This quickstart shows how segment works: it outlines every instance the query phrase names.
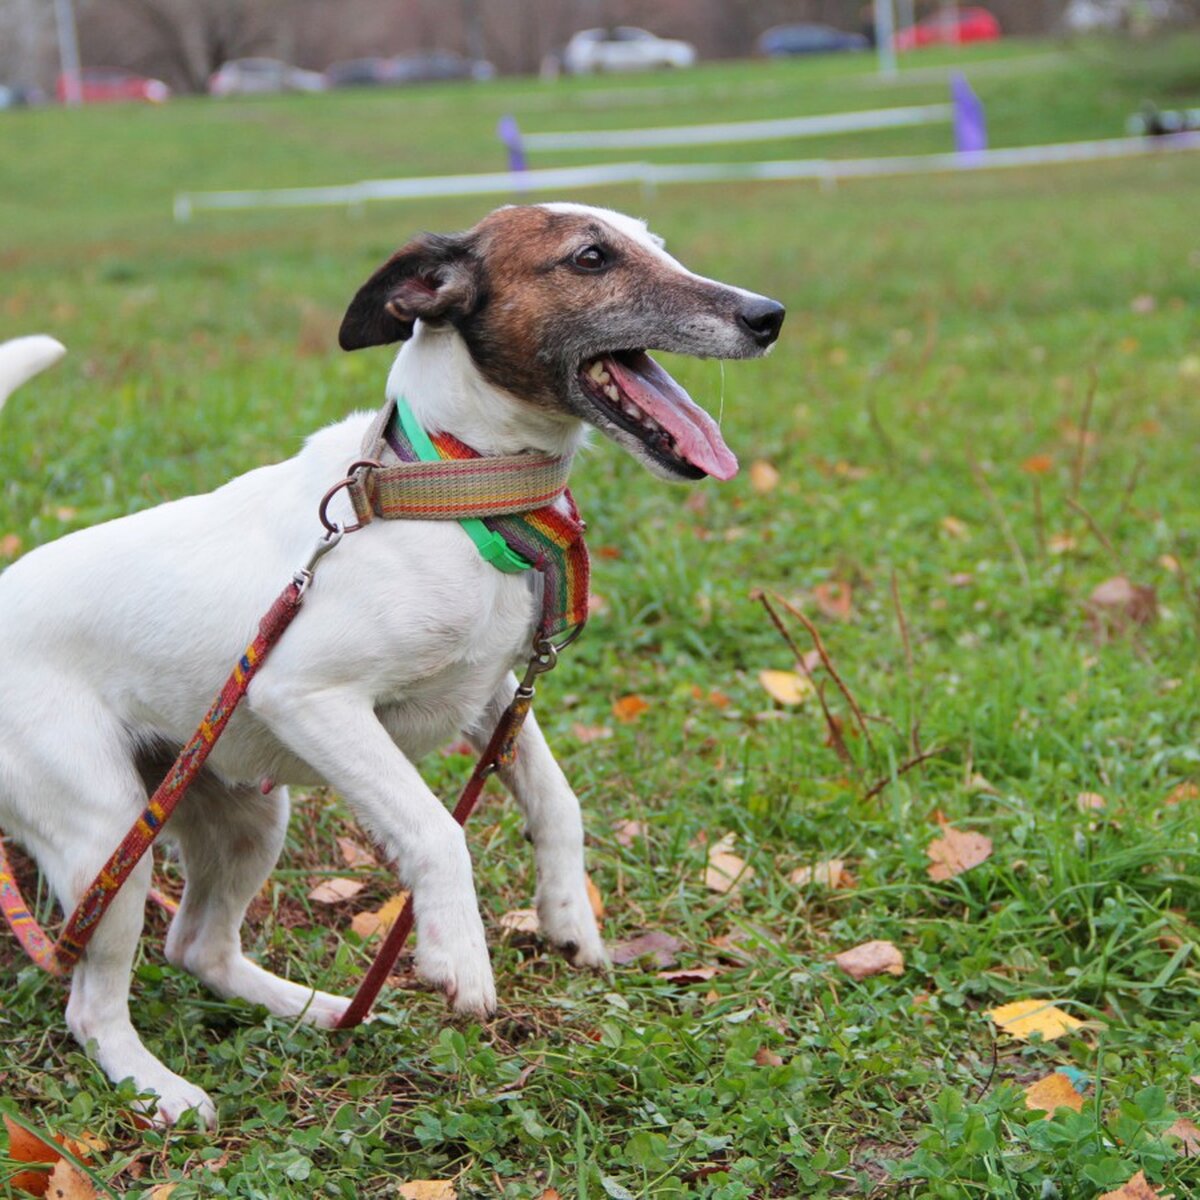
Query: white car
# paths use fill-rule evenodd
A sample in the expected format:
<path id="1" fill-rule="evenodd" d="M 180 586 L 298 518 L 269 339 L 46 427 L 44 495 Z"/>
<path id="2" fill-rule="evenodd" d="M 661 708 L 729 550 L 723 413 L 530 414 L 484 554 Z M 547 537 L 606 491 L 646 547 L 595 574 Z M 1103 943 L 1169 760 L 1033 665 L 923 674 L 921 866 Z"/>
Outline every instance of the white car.
<path id="1" fill-rule="evenodd" d="M 209 79 L 208 88 L 210 94 L 217 96 L 323 91 L 328 85 L 323 73 L 297 67 L 277 59 L 258 57 L 231 60 L 219 68 Z"/>
<path id="2" fill-rule="evenodd" d="M 661 38 L 645 30 L 633 27 L 621 26 L 611 29 L 596 28 L 578 32 L 568 42 L 562 54 L 563 69 L 571 74 L 644 70 L 665 67 L 683 68 L 693 66 L 698 56 L 695 47 L 686 41 Z"/>
<path id="3" fill-rule="evenodd" d="M 1180 15 L 1175 0 L 1070 0 L 1063 15 L 1063 25 L 1071 33 L 1083 34 L 1099 32 L 1113 32 L 1125 29 L 1147 31 L 1170 22 Z"/>

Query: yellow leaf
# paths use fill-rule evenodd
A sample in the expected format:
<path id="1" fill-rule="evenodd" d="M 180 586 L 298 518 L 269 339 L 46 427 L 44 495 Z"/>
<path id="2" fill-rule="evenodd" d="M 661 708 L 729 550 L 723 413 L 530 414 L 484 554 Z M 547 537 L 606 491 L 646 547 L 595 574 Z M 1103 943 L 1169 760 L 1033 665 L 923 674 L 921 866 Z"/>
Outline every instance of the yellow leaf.
<path id="1" fill-rule="evenodd" d="M 711 847 L 709 851 L 705 875 L 705 882 L 709 890 L 725 894 L 738 892 L 744 883 L 753 877 L 754 872 L 742 858 L 731 852 L 737 836 L 732 832 L 727 834 Z"/>
<path id="2" fill-rule="evenodd" d="M 768 669 L 760 671 L 759 680 L 764 689 L 780 704 L 791 706 L 802 704 L 814 690 L 813 684 L 807 679 L 794 672 Z"/>
<path id="3" fill-rule="evenodd" d="M 1060 555 L 1073 550 L 1077 547 L 1077 539 L 1072 535 L 1064 533 L 1050 535 L 1047 542 L 1047 548 L 1051 554 Z"/>
<path id="4" fill-rule="evenodd" d="M 94 1200 L 97 1194 L 90 1181 L 65 1159 L 60 1159 L 51 1170 L 45 1195 L 48 1200 Z"/>
<path id="5" fill-rule="evenodd" d="M 960 874 L 982 863 L 990 857 L 993 847 L 991 840 L 982 834 L 960 831 L 944 823 L 942 836 L 929 843 L 926 852 L 932 863 L 926 871 L 932 881 L 944 881 Z"/>
<path id="6" fill-rule="evenodd" d="M 308 894 L 309 899 L 319 904 L 335 904 L 352 898 L 364 889 L 364 883 L 346 878 L 331 878 L 323 881 L 313 888 Z"/>
<path id="7" fill-rule="evenodd" d="M 862 944 L 835 956 L 834 963 L 856 981 L 884 973 L 900 976 L 904 970 L 904 959 L 900 950 L 889 940 L 874 940 Z"/>
<path id="8" fill-rule="evenodd" d="M 398 1195 L 403 1200 L 457 1200 L 458 1192 L 452 1180 L 424 1180 L 405 1183 L 399 1186 Z"/>
<path id="9" fill-rule="evenodd" d="M 409 892 L 403 890 L 390 898 L 376 911 L 359 913 L 351 920 L 351 929 L 360 937 L 365 939 L 377 933 L 385 936 L 399 917 L 408 899 Z"/>
<path id="10" fill-rule="evenodd" d="M 995 1008 L 987 1013 L 1004 1031 L 1021 1040 L 1028 1040 L 1036 1033 L 1046 1040 L 1056 1039 L 1082 1026 L 1083 1022 L 1045 1000 L 1032 999 L 1017 1001 Z"/>
<path id="11" fill-rule="evenodd" d="M 1113 1191 L 1102 1194 L 1097 1200 L 1169 1200 L 1166 1196 L 1151 1186 L 1146 1179 L 1143 1172 L 1141 1170 L 1119 1188 Z"/>
<path id="12" fill-rule="evenodd" d="M 643 713 L 650 708 L 650 704 L 641 695 L 632 694 L 623 697 L 615 701 L 612 708 L 615 717 L 623 723 L 630 723 L 639 719 Z"/>
<path id="13" fill-rule="evenodd" d="M 537 933 L 539 929 L 539 922 L 536 911 L 532 909 L 518 909 L 503 914 L 498 921 L 501 928 L 510 932 Z"/>
<path id="14" fill-rule="evenodd" d="M 151 1191 L 149 1196 L 149 1200 L 168 1200 L 177 1187 L 177 1183 L 169 1183 L 155 1186 Z"/>
<path id="15" fill-rule="evenodd" d="M 1081 1111 L 1084 1101 L 1083 1096 L 1076 1090 L 1068 1076 L 1060 1072 L 1056 1072 L 1027 1086 L 1024 1090 L 1026 1107 L 1031 1110 L 1038 1110 L 1052 1115 L 1060 1106 L 1070 1108 L 1077 1112 Z"/>
<path id="16" fill-rule="evenodd" d="M 749 475 L 752 488 L 760 494 L 766 494 L 774 490 L 780 482 L 780 475 L 777 469 L 768 461 L 759 459 L 753 462 L 749 471 Z"/>
<path id="17" fill-rule="evenodd" d="M 793 870 L 789 876 L 789 881 L 800 888 L 815 885 L 832 889 L 855 887 L 856 880 L 845 868 L 844 860 L 836 859 L 823 861 L 812 865 L 802 866 Z"/>

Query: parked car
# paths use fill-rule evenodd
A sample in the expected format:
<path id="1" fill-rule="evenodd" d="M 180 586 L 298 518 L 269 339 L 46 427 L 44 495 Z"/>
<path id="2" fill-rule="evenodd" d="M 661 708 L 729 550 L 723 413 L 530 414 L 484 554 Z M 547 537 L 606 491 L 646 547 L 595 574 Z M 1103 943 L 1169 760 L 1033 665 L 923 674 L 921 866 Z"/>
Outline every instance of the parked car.
<path id="1" fill-rule="evenodd" d="M 1149 31 L 1186 14 L 1174 0 L 1070 0 L 1063 15 L 1062 22 L 1067 32 L 1079 34 L 1125 30 Z"/>
<path id="2" fill-rule="evenodd" d="M 868 49 L 870 45 L 869 39 L 861 33 L 843 31 L 830 26 L 818 24 L 789 24 L 774 27 L 763 33 L 756 42 L 759 55 L 774 57 L 856 51 Z"/>
<path id="3" fill-rule="evenodd" d="M 497 71 L 492 63 L 484 60 L 470 60 L 452 52 L 430 51 L 395 57 L 365 57 L 332 64 L 325 73 L 329 85 L 336 88 L 371 86 L 394 86 L 415 83 L 445 80 L 481 80 L 493 78 Z"/>
<path id="4" fill-rule="evenodd" d="M 597 28 L 580 31 L 569 40 L 562 54 L 562 69 L 571 74 L 613 71 L 628 71 L 670 67 L 682 68 L 694 65 L 697 55 L 695 47 L 686 41 L 661 38 L 645 30 L 633 27 L 621 26 L 611 29 Z"/>
<path id="5" fill-rule="evenodd" d="M 100 103 L 130 101 L 161 103 L 171 98 L 171 90 L 167 84 L 160 80 L 117 69 L 90 67 L 81 70 L 78 80 L 81 100 L 85 103 Z M 56 86 L 56 93 L 60 103 L 68 100 L 68 81 L 66 75 L 59 75 Z"/>
<path id="6" fill-rule="evenodd" d="M 1001 37 L 1001 28 L 995 15 L 979 6 L 943 10 L 897 33 L 893 39 L 896 51 L 907 51 L 933 45 L 950 45 L 995 40 Z"/>
<path id="7" fill-rule="evenodd" d="M 325 76 L 320 72 L 300 68 L 276 59 L 259 57 L 232 60 L 222 65 L 209 79 L 208 90 L 214 96 L 323 91 L 327 86 Z"/>

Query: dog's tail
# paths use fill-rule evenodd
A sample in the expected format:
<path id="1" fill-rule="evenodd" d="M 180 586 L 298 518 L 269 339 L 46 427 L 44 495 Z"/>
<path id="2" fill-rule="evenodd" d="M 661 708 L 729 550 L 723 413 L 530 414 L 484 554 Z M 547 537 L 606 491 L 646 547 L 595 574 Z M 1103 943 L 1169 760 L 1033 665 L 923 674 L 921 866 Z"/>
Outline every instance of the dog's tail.
<path id="1" fill-rule="evenodd" d="M 14 339 L 0 344 L 0 410 L 8 398 L 17 388 L 37 374 L 58 362 L 66 353 L 65 347 L 54 338 L 44 335 L 34 335 Z"/>

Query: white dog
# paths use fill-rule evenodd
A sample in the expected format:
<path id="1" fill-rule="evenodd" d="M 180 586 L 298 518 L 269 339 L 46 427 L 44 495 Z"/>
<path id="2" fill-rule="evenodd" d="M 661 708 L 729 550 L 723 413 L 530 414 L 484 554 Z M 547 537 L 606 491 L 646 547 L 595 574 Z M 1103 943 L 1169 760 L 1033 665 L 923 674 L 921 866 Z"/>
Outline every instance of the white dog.
<path id="1" fill-rule="evenodd" d="M 218 992 L 326 1026 L 334 1025 L 348 1001 L 275 977 L 242 955 L 242 915 L 278 857 L 288 816 L 288 793 L 269 781 L 336 788 L 413 892 L 417 935 L 416 969 L 461 1012 L 484 1017 L 496 1008 L 495 990 L 464 834 L 412 764 L 459 732 L 484 742 L 515 687 L 511 668 L 528 656 L 534 612 L 527 582 L 489 567 L 456 522 L 376 521 L 329 554 L 299 618 L 273 652 L 166 833 L 178 846 L 187 886 L 167 939 L 166 956 Z M 316 434 L 294 459 L 252 471 L 206 495 L 185 498 L 68 536 L 26 555 L 0 577 L 0 830 L 29 848 L 65 910 L 70 912 L 191 733 L 263 615 L 315 543 L 317 502 L 359 454 L 370 415 L 355 415 Z M 738 468 L 716 425 L 645 352 L 645 348 L 724 358 L 760 356 L 777 338 L 784 312 L 774 301 L 688 273 L 638 221 L 606 210 L 550 204 L 500 209 L 463 235 L 420 237 L 401 250 L 358 291 L 341 326 L 344 349 L 404 341 L 387 381 L 388 396 L 403 395 L 425 429 L 448 432 L 484 455 L 534 450 L 569 456 L 594 425 L 666 479 L 729 478 Z M 142 1044 L 129 1018 L 129 982 L 151 871 L 148 855 L 126 882 L 74 972 L 66 1015 L 69 1027 L 114 1081 L 130 1077 L 168 1123 L 190 1108 L 209 1124 L 216 1114 L 208 1095 L 167 1069 Z M 585 889 L 582 824 L 576 799 L 532 718 L 521 732 L 518 761 L 503 777 L 523 810 L 536 857 L 538 918 L 547 938 L 581 966 L 607 963 Z M 0 348 L 0 397 L 62 351 L 51 339 L 23 339 Z"/>

